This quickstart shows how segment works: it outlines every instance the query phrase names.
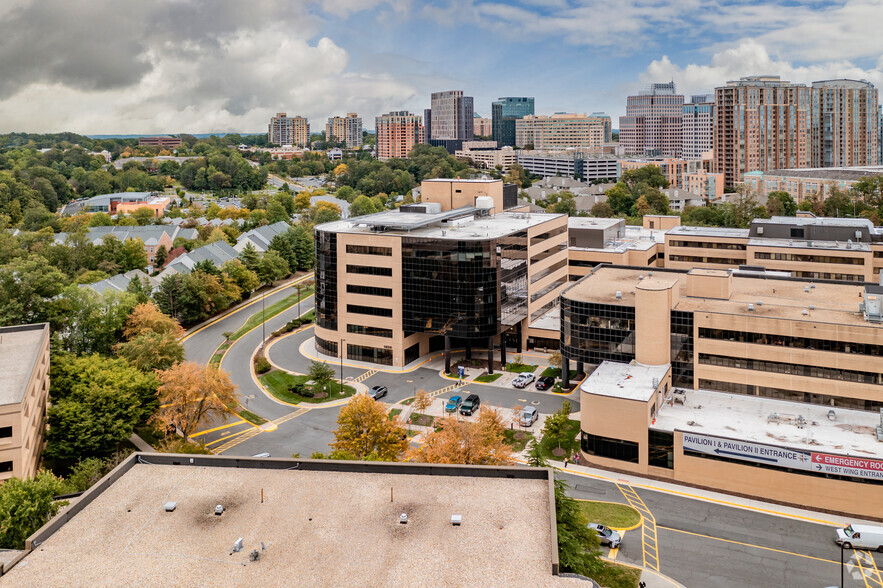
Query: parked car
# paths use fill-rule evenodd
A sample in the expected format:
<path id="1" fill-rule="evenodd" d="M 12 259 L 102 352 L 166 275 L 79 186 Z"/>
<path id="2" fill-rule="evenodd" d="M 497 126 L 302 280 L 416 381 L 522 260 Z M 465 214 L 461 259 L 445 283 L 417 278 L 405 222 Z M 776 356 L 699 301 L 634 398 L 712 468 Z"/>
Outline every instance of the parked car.
<path id="1" fill-rule="evenodd" d="M 538 412 L 536 408 L 532 406 L 527 406 L 522 409 L 519 422 L 521 426 L 527 427 L 532 425 L 538 418 Z"/>
<path id="2" fill-rule="evenodd" d="M 542 376 L 536 381 L 535 388 L 538 390 L 546 390 L 550 388 L 554 385 L 555 381 L 555 377 L 546 376 Z"/>
<path id="3" fill-rule="evenodd" d="M 368 391 L 368 396 L 376 400 L 377 400 L 387 395 L 388 391 L 387 387 L 383 386 L 372 386 Z"/>
<path id="4" fill-rule="evenodd" d="M 837 529 L 835 541 L 846 549 L 856 548 L 883 551 L 883 527 L 868 525 L 850 525 L 843 529 Z"/>
<path id="5" fill-rule="evenodd" d="M 611 549 L 619 547 L 621 543 L 621 537 L 618 532 L 603 525 L 592 523 L 588 523 L 588 528 L 597 532 L 602 545 L 609 545 Z"/>
<path id="6" fill-rule="evenodd" d="M 479 410 L 480 406 L 480 400 L 478 395 L 474 394 L 470 394 L 461 405 L 459 409 L 460 414 L 466 416 L 470 416 Z"/>
<path id="7" fill-rule="evenodd" d="M 445 406 L 445 412 L 457 412 L 461 405 L 463 401 L 460 396 L 452 396 L 448 401 Z"/>
<path id="8" fill-rule="evenodd" d="M 517 388 L 524 388 L 535 380 L 535 375 L 532 373 L 522 373 L 513 380 L 513 386 Z"/>

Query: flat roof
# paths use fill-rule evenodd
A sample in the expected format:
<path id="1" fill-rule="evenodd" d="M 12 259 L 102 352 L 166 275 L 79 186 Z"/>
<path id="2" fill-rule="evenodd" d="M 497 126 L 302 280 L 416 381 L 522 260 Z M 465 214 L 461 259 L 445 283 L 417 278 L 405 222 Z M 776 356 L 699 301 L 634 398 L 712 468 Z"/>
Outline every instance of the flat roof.
<path id="1" fill-rule="evenodd" d="M 880 417 L 878 413 L 804 403 L 711 391 L 687 390 L 684 404 L 663 403 L 657 413 L 654 429 L 669 431 L 678 430 L 814 451 L 826 451 L 837 454 L 879 458 L 883 457 L 883 445 L 876 440 L 874 427 L 879 424 Z M 802 428 L 798 428 L 797 421 L 801 415 L 808 423 Z M 829 420 L 828 412 L 834 410 L 835 420 Z M 779 415 L 777 420 L 768 419 L 773 414 Z"/>
<path id="2" fill-rule="evenodd" d="M 548 469 L 357 462 L 320 463 L 312 460 L 231 458 L 166 454 L 135 454 L 80 499 L 27 541 L 40 545 L 7 573 L 3 580 L 12 585 L 151 585 L 165 578 L 179 585 L 279 585 L 294 581 L 305 586 L 358 584 L 369 586 L 438 585 L 566 585 L 570 580 L 554 577 L 552 571 L 557 562 L 557 540 L 552 534 L 554 511 L 551 475 Z M 453 514 L 462 515 L 462 526 L 451 525 Z M 163 504 L 177 502 L 174 512 L 165 512 Z M 220 517 L 213 513 L 218 503 L 226 508 Z M 243 550 L 233 553 L 233 546 L 240 537 Z M 409 515 L 407 525 L 399 522 L 401 513 Z M 260 559 L 249 560 L 255 550 Z"/>
<path id="3" fill-rule="evenodd" d="M 811 249 L 871 252 L 870 243 L 860 242 L 836 241 L 811 240 L 776 238 L 753 237 L 748 240 L 747 245 L 757 247 L 783 247 L 788 248 Z"/>
<path id="4" fill-rule="evenodd" d="M 561 295 L 571 300 L 635 307 L 635 292 L 638 284 L 657 276 L 676 279 L 679 295 L 672 310 L 751 316 L 831 324 L 843 324 L 876 328 L 880 327 L 867 322 L 859 311 L 859 303 L 863 301 L 866 284 L 858 283 L 814 281 L 809 279 L 786 278 L 776 275 L 744 273 L 737 270 L 733 272 L 731 295 L 728 300 L 713 298 L 688 297 L 686 293 L 687 271 L 658 268 L 643 268 L 619 266 L 600 266 L 567 288 Z M 698 268 L 689 271 L 696 273 L 709 270 Z M 622 299 L 616 299 L 616 292 L 621 292 Z M 748 304 L 754 304 L 754 310 L 748 310 Z"/>
<path id="5" fill-rule="evenodd" d="M 648 401 L 655 392 L 660 382 L 664 379 L 670 368 L 670 364 L 654 366 L 640 364 L 634 361 L 628 364 L 604 361 L 584 380 L 580 387 L 580 391 L 591 394 L 633 400 Z"/>
<path id="6" fill-rule="evenodd" d="M 555 332 L 557 339 L 560 334 L 560 305 L 556 304 L 553 308 L 529 324 L 529 328 L 543 330 L 547 330 Z"/>
<path id="7" fill-rule="evenodd" d="M 503 182 L 503 179 L 483 178 L 477 178 L 461 179 L 457 178 L 453 179 L 439 178 L 433 178 L 431 179 L 426 179 L 422 180 L 422 183 L 430 182 L 447 183 L 492 183 Z"/>
<path id="8" fill-rule="evenodd" d="M 0 405 L 17 404 L 23 399 L 37 359 L 43 344 L 44 338 L 48 336 L 48 324 L 43 324 L 0 327 L 0 365 L 4 366 L 3 371 L 3 376 L 0 380 Z"/>
<path id="9" fill-rule="evenodd" d="M 813 225 L 822 226 L 847 226 L 845 227 L 860 226 L 869 229 L 873 229 L 874 225 L 869 219 L 861 218 L 847 218 L 806 216 L 795 217 L 787 216 L 774 216 L 768 219 L 754 219 L 751 224 L 779 224 L 789 226 L 809 226 Z"/>
<path id="10" fill-rule="evenodd" d="M 678 225 L 668 230 L 667 234 L 673 236 L 679 235 L 692 236 L 714 236 L 732 238 L 748 238 L 749 234 L 749 229 L 745 229 L 721 227 Z"/>
<path id="11" fill-rule="evenodd" d="M 864 166 L 860 167 L 813 168 L 789 169 L 779 169 L 762 172 L 756 175 L 783 177 L 792 177 L 825 180 L 835 180 L 852 181 L 857 180 L 863 177 L 883 174 L 883 166 Z"/>
<path id="12" fill-rule="evenodd" d="M 624 224 L 624 219 L 612 218 L 578 217 L 568 217 L 568 228 L 575 229 L 605 229 L 612 228 L 621 224 Z"/>
<path id="13" fill-rule="evenodd" d="M 467 211 L 460 209 L 438 213 L 415 213 L 395 211 L 381 212 L 351 219 L 330 222 L 317 226 L 317 230 L 339 233 L 376 235 L 394 235 L 398 236 L 458 240 L 477 240 L 502 237 L 517 232 L 566 216 L 561 214 L 537 213 L 503 212 L 486 216 L 472 216 L 471 211 L 478 210 L 471 208 Z M 386 227 L 383 231 L 374 230 L 378 226 Z"/>

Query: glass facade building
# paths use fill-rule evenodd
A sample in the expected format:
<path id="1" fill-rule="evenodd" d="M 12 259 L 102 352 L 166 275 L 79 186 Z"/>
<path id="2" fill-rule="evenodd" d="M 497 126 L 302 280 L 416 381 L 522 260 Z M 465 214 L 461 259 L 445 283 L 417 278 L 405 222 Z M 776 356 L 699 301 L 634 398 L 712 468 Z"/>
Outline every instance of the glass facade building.
<path id="1" fill-rule="evenodd" d="M 492 135 L 498 147 L 509 146 L 515 146 L 515 121 L 525 116 L 534 114 L 534 97 L 503 97 L 492 103 Z"/>

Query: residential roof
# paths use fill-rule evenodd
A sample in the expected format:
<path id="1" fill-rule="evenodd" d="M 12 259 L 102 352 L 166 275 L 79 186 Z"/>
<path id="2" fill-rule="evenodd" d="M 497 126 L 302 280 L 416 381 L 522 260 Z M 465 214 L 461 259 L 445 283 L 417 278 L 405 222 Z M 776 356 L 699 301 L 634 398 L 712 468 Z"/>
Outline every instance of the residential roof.
<path id="1" fill-rule="evenodd" d="M 151 287 L 155 287 L 159 282 L 158 278 L 153 278 L 141 270 L 135 269 L 100 281 L 88 284 L 80 284 L 80 288 L 89 288 L 99 293 L 103 293 L 105 290 L 126 291 L 132 279 L 146 280 Z"/>
<path id="2" fill-rule="evenodd" d="M 284 221 L 279 222 L 267 225 L 257 227 L 243 234 L 237 239 L 237 243 L 249 240 L 260 246 L 263 251 L 267 250 L 271 241 L 274 237 L 283 233 L 292 227 L 290 224 Z"/>
<path id="3" fill-rule="evenodd" d="M 557 539 L 553 534 L 555 515 L 551 471 L 545 468 L 458 466 L 430 464 L 296 460 L 162 454 L 135 454 L 29 539 L 30 552 L 3 577 L 11 585 L 148 585 L 163 581 L 183 585 L 273 585 L 338 586 L 357 583 L 364 586 L 477 585 L 582 586 L 582 581 L 552 576 L 557 564 Z M 462 515 L 462 525 L 453 526 L 451 515 Z M 221 515 L 214 514 L 216 504 L 224 507 Z M 170 502 L 176 505 L 170 513 L 163 506 Z M 233 548 L 241 538 L 241 551 Z M 408 523 L 399 522 L 404 512 Z"/>
<path id="4" fill-rule="evenodd" d="M 47 322 L 41 324 L 0 327 L 0 365 L 4 365 L 3 376 L 0 380 L 0 405 L 16 404 L 21 402 L 25 394 L 37 360 L 44 342 L 49 335 L 49 326 Z"/>
<path id="5" fill-rule="evenodd" d="M 239 254 L 231 245 L 225 241 L 218 241 L 198 248 L 188 253 L 178 257 L 168 264 L 165 268 L 157 277 L 160 280 L 171 274 L 188 274 L 198 262 L 205 260 L 209 260 L 213 262 L 215 266 L 220 267 L 226 261 L 237 258 Z"/>

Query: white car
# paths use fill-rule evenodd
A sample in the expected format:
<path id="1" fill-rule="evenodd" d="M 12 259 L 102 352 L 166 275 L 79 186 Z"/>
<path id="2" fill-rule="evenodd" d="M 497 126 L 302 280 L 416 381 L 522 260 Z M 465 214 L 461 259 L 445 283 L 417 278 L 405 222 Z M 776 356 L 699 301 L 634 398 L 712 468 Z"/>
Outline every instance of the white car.
<path id="1" fill-rule="evenodd" d="M 525 387 L 534 381 L 536 377 L 533 373 L 522 373 L 514 379 L 512 383 L 514 387 L 519 388 L 523 388 Z"/>
<path id="2" fill-rule="evenodd" d="M 860 548 L 860 549 L 877 550 L 883 552 L 883 527 L 868 525 L 850 525 L 843 529 L 837 529 L 835 541 L 845 549 Z"/>
<path id="3" fill-rule="evenodd" d="M 621 537 L 618 532 L 603 525 L 592 523 L 588 523 L 588 528 L 594 530 L 598 535 L 602 545 L 609 545 L 611 549 L 618 548 L 621 543 Z"/>

